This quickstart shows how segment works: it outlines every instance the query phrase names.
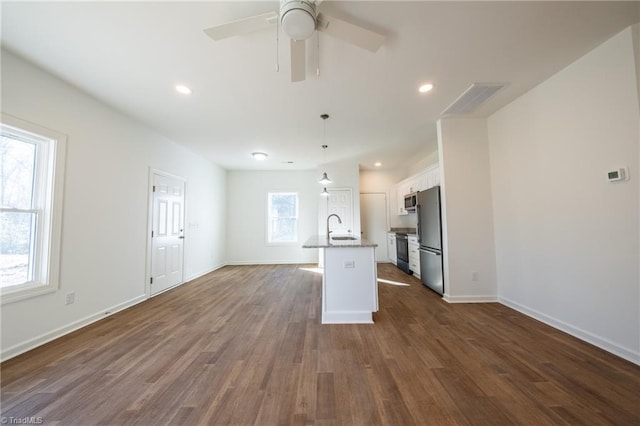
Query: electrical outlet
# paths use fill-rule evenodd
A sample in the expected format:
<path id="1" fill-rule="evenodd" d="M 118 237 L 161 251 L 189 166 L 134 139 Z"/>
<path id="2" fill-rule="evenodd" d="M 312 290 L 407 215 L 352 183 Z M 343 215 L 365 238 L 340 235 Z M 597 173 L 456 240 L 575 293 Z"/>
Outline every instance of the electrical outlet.
<path id="1" fill-rule="evenodd" d="M 478 272 L 474 271 L 471 274 L 471 281 L 477 282 L 478 280 L 479 282 L 479 277 Z"/>
<path id="2" fill-rule="evenodd" d="M 70 292 L 66 294 L 66 299 L 65 303 L 66 305 L 70 305 L 74 303 L 75 299 L 75 294 L 74 292 Z"/>

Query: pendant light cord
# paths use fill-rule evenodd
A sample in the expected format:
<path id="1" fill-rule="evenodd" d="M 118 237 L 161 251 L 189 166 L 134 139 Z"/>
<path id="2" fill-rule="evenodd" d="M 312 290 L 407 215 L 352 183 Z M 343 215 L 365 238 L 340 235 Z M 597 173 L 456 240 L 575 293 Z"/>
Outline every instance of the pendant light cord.
<path id="1" fill-rule="evenodd" d="M 324 121 L 323 128 L 323 144 L 322 146 L 323 150 L 324 164 L 326 168 L 326 150 L 328 146 L 326 143 L 326 121 L 330 116 L 327 114 L 322 114 L 321 117 Z M 324 171 L 322 177 L 319 182 L 325 186 L 324 190 L 321 195 L 328 195 L 326 188 L 326 184 L 331 183 L 331 179 L 327 175 L 326 171 Z"/>
<path id="2" fill-rule="evenodd" d="M 326 121 L 329 117 L 329 115 L 327 114 L 322 114 L 321 117 L 323 120 L 323 143 L 322 147 L 324 152 L 324 161 L 326 165 L 326 148 L 327 150 L 328 146 L 326 143 Z"/>

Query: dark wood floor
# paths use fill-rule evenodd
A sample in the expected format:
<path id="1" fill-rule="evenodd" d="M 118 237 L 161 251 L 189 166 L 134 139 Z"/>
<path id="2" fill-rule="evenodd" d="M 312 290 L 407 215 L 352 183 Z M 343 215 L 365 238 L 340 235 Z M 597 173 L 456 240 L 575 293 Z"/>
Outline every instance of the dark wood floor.
<path id="1" fill-rule="evenodd" d="M 77 425 L 226 425 L 336 425 L 449 425 L 640 424 L 640 367 L 600 350 L 498 304 L 448 304 L 411 277 L 388 265 L 379 265 L 379 277 L 411 285 L 379 284 L 380 312 L 375 315 L 375 325 L 319 325 L 321 276 L 298 265 L 258 266 L 232 266 L 224 268 L 2 364 L 2 417 L 7 418 L 41 417 L 44 424 Z"/>

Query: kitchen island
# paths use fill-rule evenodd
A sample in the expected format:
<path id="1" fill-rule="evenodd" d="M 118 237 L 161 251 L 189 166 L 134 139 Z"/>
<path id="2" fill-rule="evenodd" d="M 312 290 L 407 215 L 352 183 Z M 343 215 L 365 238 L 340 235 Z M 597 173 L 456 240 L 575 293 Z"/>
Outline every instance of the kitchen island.
<path id="1" fill-rule="evenodd" d="M 351 323 L 373 323 L 373 312 L 378 312 L 378 300 L 377 275 L 375 257 L 375 249 L 377 245 L 366 240 L 345 236 L 334 236 L 329 239 L 325 236 L 315 236 L 305 242 L 302 248 L 317 248 L 324 251 L 324 263 L 322 297 L 322 324 Z"/>

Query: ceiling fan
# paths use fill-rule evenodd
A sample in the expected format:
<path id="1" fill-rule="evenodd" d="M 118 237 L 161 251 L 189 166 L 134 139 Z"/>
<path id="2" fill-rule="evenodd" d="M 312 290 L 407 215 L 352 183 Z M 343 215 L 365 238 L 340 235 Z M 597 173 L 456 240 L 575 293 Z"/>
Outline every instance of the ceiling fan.
<path id="1" fill-rule="evenodd" d="M 321 31 L 349 43 L 372 52 L 376 52 L 384 42 L 385 37 L 378 33 L 361 27 L 355 24 L 317 12 L 317 7 L 322 0 L 280 0 L 280 6 L 279 13 L 274 11 L 241 19 L 212 27 L 204 30 L 205 34 L 216 41 L 268 28 L 275 24 L 279 25 L 290 38 L 291 78 L 293 82 L 304 81 L 306 72 L 305 67 L 305 40 L 312 36 L 316 31 Z"/>

